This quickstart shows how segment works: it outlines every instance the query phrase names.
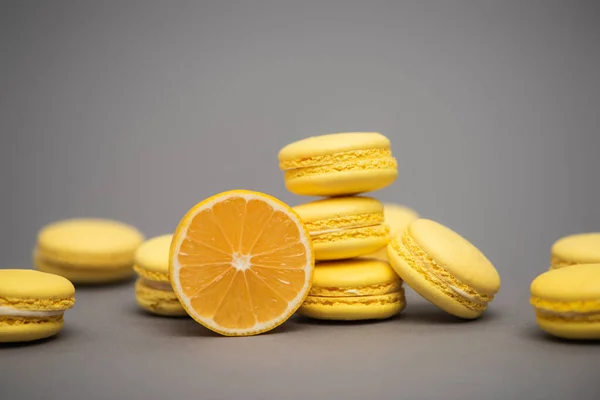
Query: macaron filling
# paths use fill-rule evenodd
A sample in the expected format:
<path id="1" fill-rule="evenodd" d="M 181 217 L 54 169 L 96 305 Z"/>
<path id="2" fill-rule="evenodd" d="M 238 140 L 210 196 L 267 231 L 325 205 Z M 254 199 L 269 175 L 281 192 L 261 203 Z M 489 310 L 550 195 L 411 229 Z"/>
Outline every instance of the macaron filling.
<path id="1" fill-rule="evenodd" d="M 366 286 L 336 287 L 323 287 L 313 286 L 309 292 L 309 296 L 318 297 L 349 297 L 381 295 L 397 292 L 403 290 L 402 285 L 402 281 L 398 279 L 396 281 Z"/>
<path id="2" fill-rule="evenodd" d="M 341 228 L 333 232 L 317 234 L 311 237 L 313 244 L 326 243 L 330 243 L 343 240 L 354 239 L 361 239 L 384 238 L 389 236 L 389 227 L 383 223 L 379 225 L 346 229 Z"/>
<path id="3" fill-rule="evenodd" d="M 555 255 L 552 255 L 551 260 L 551 269 L 556 269 L 578 264 L 578 263 L 570 261 L 560 258 Z"/>
<path id="4" fill-rule="evenodd" d="M 398 303 L 404 301 L 404 292 L 402 288 L 401 290 L 392 293 L 368 296 L 337 296 L 333 297 L 319 296 L 308 296 L 303 303 L 303 306 L 318 305 L 352 305 L 356 304 L 367 305 L 373 305 L 378 304 L 380 305 Z"/>
<path id="5" fill-rule="evenodd" d="M 468 309 L 475 311 L 482 311 L 487 307 L 487 303 L 493 300 L 493 296 L 480 293 L 474 289 L 453 276 L 441 265 L 432 258 L 405 232 L 402 236 L 394 238 L 391 242 L 392 247 L 405 262 L 425 279 L 430 283 Z"/>
<path id="6" fill-rule="evenodd" d="M 369 213 L 331 218 L 314 221 L 304 221 L 305 225 L 311 236 L 328 233 L 338 232 L 350 228 L 354 228 L 372 226 L 376 226 L 384 223 L 384 215 L 381 213 Z"/>
<path id="7" fill-rule="evenodd" d="M 15 317 L 21 317 L 42 318 L 49 317 L 60 316 L 64 314 L 65 310 L 42 310 L 16 309 L 18 308 L 0 306 L 0 316 Z"/>
<path id="8" fill-rule="evenodd" d="M 543 319 L 554 320 L 561 319 L 576 322 L 600 322 L 600 300 L 562 301 L 554 301 L 532 296 L 529 303 L 534 306 L 538 317 Z"/>
<path id="9" fill-rule="evenodd" d="M 340 152 L 317 156 L 300 158 L 292 160 L 284 161 L 280 161 L 280 170 L 290 170 L 309 167 L 328 165 L 347 162 L 355 162 L 359 160 L 392 157 L 392 151 L 388 148 L 376 148 L 374 149 L 368 149 Z"/>
<path id="10" fill-rule="evenodd" d="M 142 284 L 150 288 L 163 291 L 173 291 L 172 287 L 170 282 L 166 281 L 162 281 L 150 280 L 142 277 L 138 279 L 140 279 Z"/>
<path id="11" fill-rule="evenodd" d="M 292 179 L 329 173 L 336 173 L 354 171 L 379 170 L 397 170 L 397 163 L 396 159 L 392 157 L 386 158 L 370 159 L 358 160 L 351 162 L 341 162 L 333 164 L 294 169 L 285 171 L 285 179 Z"/>

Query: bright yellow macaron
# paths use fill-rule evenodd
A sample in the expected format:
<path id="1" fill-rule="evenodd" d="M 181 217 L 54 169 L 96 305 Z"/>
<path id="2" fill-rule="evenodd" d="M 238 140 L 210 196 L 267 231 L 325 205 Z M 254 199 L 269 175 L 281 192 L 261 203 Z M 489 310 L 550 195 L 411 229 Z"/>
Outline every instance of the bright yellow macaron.
<path id="1" fill-rule="evenodd" d="M 316 319 L 333 320 L 370 320 L 390 318 L 400 313 L 405 307 L 405 297 L 402 282 L 396 273 L 387 262 L 374 259 L 353 259 L 320 263 L 316 265 L 311 289 L 308 296 L 298 311 L 300 315 Z"/>
<path id="2" fill-rule="evenodd" d="M 169 278 L 169 253 L 173 234 L 167 234 L 152 238 L 143 243 L 138 249 L 135 254 L 135 260 L 134 269 L 139 277 L 135 285 L 136 301 L 141 308 L 151 313 L 164 316 L 185 316 L 187 314 L 177 298 L 175 293 L 172 288 Z"/>
<path id="3" fill-rule="evenodd" d="M 537 323 L 541 329 L 554 336 L 565 339 L 584 340 L 600 339 L 600 264 L 581 264 L 563 268 L 546 271 L 534 279 L 530 287 L 531 295 L 530 303 L 535 308 Z"/>
<path id="4" fill-rule="evenodd" d="M 38 270 L 63 276 L 74 283 L 97 284 L 120 281 L 130 278 L 134 275 L 133 266 L 134 253 L 144 239 L 143 235 L 134 227 L 121 222 L 104 219 L 70 219 L 50 224 L 42 228 L 38 234 L 37 246 L 34 252 L 34 263 Z"/>
<path id="5" fill-rule="evenodd" d="M 0 342 L 26 342 L 51 337 L 60 332 L 64 325 L 64 315 L 65 311 L 74 307 L 75 299 L 75 289 L 72 283 L 63 277 L 34 270 L 8 269 L 0 271 Z"/>
<path id="6" fill-rule="evenodd" d="M 500 288 L 500 277 L 492 263 L 471 243 L 454 231 L 434 221 L 426 219 L 417 219 L 410 224 L 404 233 L 393 238 L 387 248 L 388 257 L 392 266 L 405 283 L 430 302 L 449 313 L 459 318 L 472 319 L 479 317 L 485 310 Z"/>
<path id="7" fill-rule="evenodd" d="M 358 196 L 327 198 L 300 205 L 293 208 L 298 214 L 309 231 L 314 248 L 316 260 L 333 260 L 349 258 L 370 254 L 386 246 L 389 241 L 389 228 L 384 222 L 383 205 L 378 200 L 368 197 Z"/>
<path id="8" fill-rule="evenodd" d="M 383 203 L 384 217 L 385 222 L 390 228 L 390 237 L 392 238 L 402 233 L 411 222 L 419 218 L 418 214 L 415 210 L 399 204 L 391 203 Z M 383 248 L 368 256 L 369 257 L 381 259 L 387 261 L 387 250 L 385 246 Z"/>
<path id="9" fill-rule="evenodd" d="M 581 233 L 563 237 L 554 243 L 551 250 L 551 269 L 555 269 L 578 264 L 600 263 L 600 233 Z"/>
<path id="10" fill-rule="evenodd" d="M 284 171 L 285 185 L 290 192 L 300 195 L 317 196 L 334 196 L 356 194 L 378 190 L 391 185 L 397 177 L 397 161 L 392 155 L 390 140 L 381 134 L 372 132 L 355 132 L 353 133 L 340 133 L 309 137 L 290 144 L 281 149 L 278 156 L 280 169 Z"/>

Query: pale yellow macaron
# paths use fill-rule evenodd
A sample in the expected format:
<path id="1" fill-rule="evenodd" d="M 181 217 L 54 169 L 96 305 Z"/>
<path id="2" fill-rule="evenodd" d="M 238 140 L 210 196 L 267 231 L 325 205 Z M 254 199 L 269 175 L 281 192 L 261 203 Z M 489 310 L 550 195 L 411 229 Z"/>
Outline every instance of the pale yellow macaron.
<path id="1" fill-rule="evenodd" d="M 600 263 L 600 232 L 583 233 L 566 236 L 556 241 L 553 245 L 551 251 L 551 269 L 555 269 L 577 264 Z"/>
<path id="2" fill-rule="evenodd" d="M 182 307 L 173 290 L 169 278 L 169 253 L 173 234 L 166 234 L 149 239 L 143 243 L 137 250 L 135 254 L 135 262 L 134 269 L 139 277 L 135 285 L 136 300 L 138 305 L 143 309 L 151 313 L 164 316 L 183 316 L 187 315 L 186 310 Z"/>
<path id="3" fill-rule="evenodd" d="M 393 267 L 406 284 L 427 300 L 452 315 L 466 319 L 473 319 L 479 317 L 494 298 L 500 287 L 500 277 L 492 263 L 472 244 L 460 235 L 442 224 L 428 219 L 417 219 L 411 223 L 403 233 L 393 238 L 387 248 L 388 258 Z"/>
<path id="4" fill-rule="evenodd" d="M 130 278 L 134 275 L 133 267 L 133 260 L 135 251 L 144 240 L 144 236 L 134 227 L 122 222 L 105 219 L 90 219 L 71 219 L 52 223 L 42 228 L 38 234 L 37 246 L 34 252 L 34 259 L 35 265 L 38 270 L 63 276 L 74 283 L 98 284 L 118 281 Z"/>
<path id="5" fill-rule="evenodd" d="M 72 283 L 63 277 L 34 270 L 12 269 L 0 269 L 0 342 L 27 342 L 47 338 L 58 334 L 64 326 L 64 312 L 74 307 L 75 301 L 75 289 Z"/>
<path id="6" fill-rule="evenodd" d="M 383 205 L 376 199 L 363 196 L 350 196 L 346 197 L 335 197 L 318 200 L 292 207 L 298 214 L 309 231 L 314 248 L 316 260 L 332 260 L 350 258 L 370 254 L 386 246 L 389 241 L 389 228 L 384 221 Z"/>
<path id="7" fill-rule="evenodd" d="M 390 228 L 390 237 L 392 238 L 402 233 L 411 222 L 419 218 L 419 214 L 414 210 L 408 207 L 394 203 L 383 203 L 384 218 L 385 222 Z M 376 258 L 387 261 L 387 248 L 385 247 L 366 257 Z"/>
<path id="8" fill-rule="evenodd" d="M 402 281 L 387 262 L 374 259 L 364 259 L 363 258 L 319 263 L 315 267 L 313 283 L 308 296 L 298 311 L 299 314 L 310 318 L 330 320 L 370 320 L 390 318 L 400 313 L 405 307 L 405 299 Z"/>
<path id="9" fill-rule="evenodd" d="M 600 339 L 600 264 L 580 264 L 563 268 L 546 271 L 534 279 L 530 287 L 531 293 L 530 303 L 536 309 L 536 320 L 541 329 L 554 336 L 566 339 L 587 340 Z"/>
<path id="10" fill-rule="evenodd" d="M 357 194 L 378 190 L 391 185 L 397 178 L 397 161 L 392 155 L 390 140 L 382 134 L 374 132 L 352 132 L 331 134 L 309 137 L 290 144 L 281 149 L 278 155 L 280 169 L 284 172 L 285 186 L 291 192 L 299 195 L 318 196 L 335 196 Z"/>

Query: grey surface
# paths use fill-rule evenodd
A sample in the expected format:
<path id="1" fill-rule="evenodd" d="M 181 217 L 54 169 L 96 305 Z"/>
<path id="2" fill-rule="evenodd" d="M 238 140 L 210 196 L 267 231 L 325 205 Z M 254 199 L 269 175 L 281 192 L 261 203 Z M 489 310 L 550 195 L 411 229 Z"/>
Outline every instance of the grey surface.
<path id="1" fill-rule="evenodd" d="M 411 206 L 425 216 L 443 222 L 473 241 L 496 265 L 502 278 L 502 290 L 483 320 L 458 324 L 411 294 L 404 317 L 378 324 L 340 325 L 290 321 L 275 333 L 251 338 L 219 338 L 188 321 L 151 318 L 136 311 L 130 286 L 78 290 L 76 308 L 67 314 L 67 329 L 55 339 L 34 346 L 0 347 L 0 387 L 2 399 L 286 399 L 315 398 L 344 399 L 597 399 L 600 392 L 598 365 L 600 346 L 559 343 L 537 332 L 528 299 L 529 283 L 547 267 L 551 242 L 566 234 L 600 229 L 598 173 L 600 169 L 600 72 L 598 2 L 589 1 L 339 1 L 86 2 L 1 1 L 0 8 L 0 243 L 3 267 L 28 267 L 37 229 L 50 221 L 75 216 L 111 217 L 133 223 L 150 236 L 172 231 L 187 209 L 207 196 L 227 189 L 244 188 L 265 191 L 293 205 L 306 200 L 285 192 L 276 152 L 290 141 L 314 134 L 358 130 L 379 131 L 391 138 L 401 173 L 395 185 L 372 195 Z"/>

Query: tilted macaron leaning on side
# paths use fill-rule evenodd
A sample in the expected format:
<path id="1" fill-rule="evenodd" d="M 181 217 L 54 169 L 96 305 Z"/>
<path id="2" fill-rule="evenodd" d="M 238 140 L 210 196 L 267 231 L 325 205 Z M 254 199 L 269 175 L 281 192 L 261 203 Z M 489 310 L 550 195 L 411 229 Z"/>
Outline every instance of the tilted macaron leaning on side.
<path id="1" fill-rule="evenodd" d="M 404 232 L 392 239 L 387 248 L 388 259 L 401 278 L 422 297 L 443 310 L 459 318 L 474 319 L 481 316 L 500 289 L 500 276 L 492 263 L 469 241 L 449 228 L 437 222 L 427 219 L 418 219 L 410 224 Z"/>

